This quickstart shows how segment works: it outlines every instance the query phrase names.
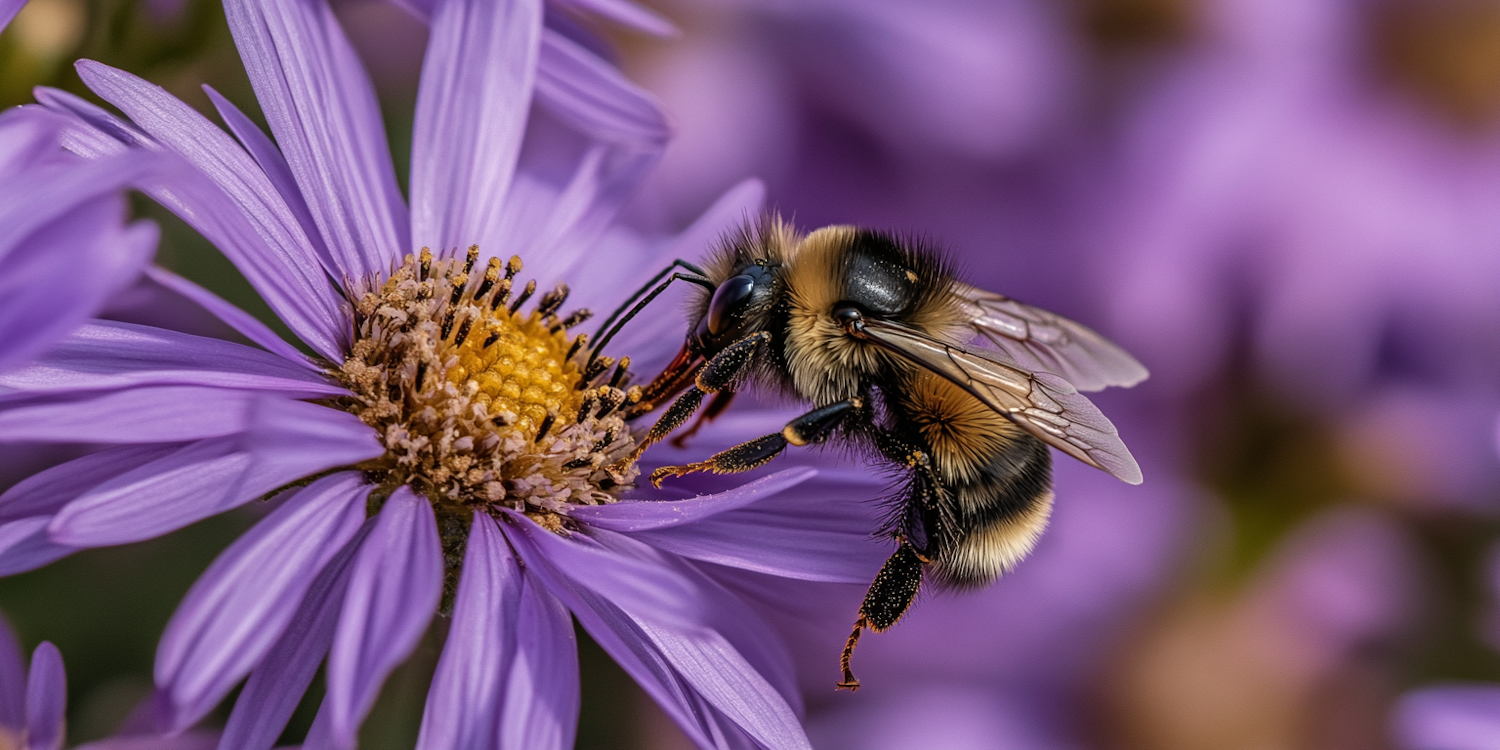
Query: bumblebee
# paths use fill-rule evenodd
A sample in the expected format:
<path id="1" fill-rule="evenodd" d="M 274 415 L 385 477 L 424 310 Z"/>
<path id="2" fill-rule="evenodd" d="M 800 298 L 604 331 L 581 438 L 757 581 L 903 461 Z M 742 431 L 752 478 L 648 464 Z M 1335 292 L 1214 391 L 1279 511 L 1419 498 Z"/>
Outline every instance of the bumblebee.
<path id="1" fill-rule="evenodd" d="M 676 396 L 626 462 L 679 428 L 712 396 L 694 428 L 724 409 L 737 390 L 772 387 L 816 406 L 777 432 L 737 445 L 698 463 L 660 468 L 651 475 L 652 484 L 690 472 L 736 473 L 764 465 L 788 446 L 841 442 L 893 467 L 902 478 L 881 534 L 897 546 L 868 589 L 841 657 L 842 690 L 859 688 L 849 662 L 862 630 L 884 631 L 903 617 L 925 580 L 949 588 L 970 589 L 988 585 L 1027 555 L 1047 524 L 1053 500 L 1050 446 L 1135 485 L 1142 479 L 1139 467 L 1109 421 L 1080 392 L 1135 384 L 1148 376 L 1145 368 L 1122 349 L 1076 322 L 963 283 L 940 254 L 922 243 L 848 225 L 827 227 L 803 235 L 777 218 L 767 218 L 728 237 L 700 268 L 688 263 L 631 310 L 632 315 L 677 279 L 698 285 L 685 345 L 664 371 L 642 389 L 626 414 L 637 419 Z"/>

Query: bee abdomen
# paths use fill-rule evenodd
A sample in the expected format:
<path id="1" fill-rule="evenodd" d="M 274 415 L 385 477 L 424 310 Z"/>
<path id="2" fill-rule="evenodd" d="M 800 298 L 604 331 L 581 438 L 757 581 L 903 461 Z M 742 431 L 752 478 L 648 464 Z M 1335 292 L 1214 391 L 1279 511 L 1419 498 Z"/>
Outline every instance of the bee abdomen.
<path id="1" fill-rule="evenodd" d="M 1045 445 L 1028 436 L 1010 443 L 1005 450 L 993 456 L 984 468 L 968 481 L 948 483 L 948 491 L 955 505 L 956 527 L 932 557 L 931 573 L 944 585 L 959 588 L 974 588 L 988 585 L 1027 556 L 1046 527 L 1052 510 L 1051 457 Z"/>

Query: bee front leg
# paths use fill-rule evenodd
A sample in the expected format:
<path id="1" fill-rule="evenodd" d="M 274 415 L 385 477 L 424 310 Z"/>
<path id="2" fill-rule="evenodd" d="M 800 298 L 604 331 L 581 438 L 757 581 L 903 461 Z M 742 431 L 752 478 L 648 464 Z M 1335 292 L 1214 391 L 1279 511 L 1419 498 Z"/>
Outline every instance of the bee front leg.
<path id="1" fill-rule="evenodd" d="M 696 376 L 695 385 L 687 389 L 663 414 L 627 457 L 620 462 L 619 466 L 626 466 L 636 461 L 647 448 L 663 439 L 687 421 L 700 406 L 705 393 L 717 393 L 731 388 L 760 345 L 770 338 L 770 333 L 760 332 L 734 342 L 705 363 Z"/>
<path id="2" fill-rule="evenodd" d="M 706 460 L 682 466 L 668 466 L 655 470 L 650 478 L 653 485 L 659 487 L 666 478 L 701 471 L 717 473 L 736 473 L 756 468 L 768 462 L 777 455 L 789 444 L 800 446 L 822 441 L 847 417 L 864 408 L 864 400 L 857 396 L 807 412 L 788 423 L 781 432 L 763 436 L 720 452 Z"/>

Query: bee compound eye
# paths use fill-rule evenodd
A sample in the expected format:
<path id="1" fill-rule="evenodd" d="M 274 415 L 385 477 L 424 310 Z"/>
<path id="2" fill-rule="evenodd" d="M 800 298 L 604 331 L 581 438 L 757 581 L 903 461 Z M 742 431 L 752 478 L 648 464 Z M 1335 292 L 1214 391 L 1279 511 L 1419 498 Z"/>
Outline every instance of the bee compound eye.
<path id="1" fill-rule="evenodd" d="M 837 307 L 832 311 L 832 316 L 836 323 L 837 323 L 847 331 L 853 328 L 863 321 L 864 316 L 861 310 L 852 305 L 845 304 Z"/>
<path id="2" fill-rule="evenodd" d="M 739 275 L 726 280 L 714 293 L 710 302 L 707 321 L 708 332 L 716 336 L 727 328 L 728 318 L 741 310 L 752 295 L 755 285 L 755 279 L 749 275 Z"/>

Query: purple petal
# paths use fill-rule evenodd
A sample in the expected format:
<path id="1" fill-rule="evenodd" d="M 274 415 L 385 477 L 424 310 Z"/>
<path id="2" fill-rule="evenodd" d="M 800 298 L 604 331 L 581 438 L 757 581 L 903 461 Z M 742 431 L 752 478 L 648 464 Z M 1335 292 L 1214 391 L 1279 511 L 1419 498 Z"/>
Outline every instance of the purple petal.
<path id="1" fill-rule="evenodd" d="M 196 303 L 252 342 L 290 362 L 297 363 L 312 371 L 321 372 L 308 358 L 285 341 L 262 322 L 206 289 L 157 265 L 146 269 L 145 274 L 156 282 Z"/>
<path id="2" fill-rule="evenodd" d="M 593 527 L 625 532 L 636 532 L 695 523 L 711 516 L 753 504 L 807 481 L 817 475 L 816 469 L 803 467 L 778 472 L 721 493 L 677 501 L 625 501 L 606 505 L 582 506 L 571 509 L 572 517 Z"/>
<path id="3" fill-rule="evenodd" d="M 48 516 L 38 516 L 0 524 L 0 576 L 7 576 L 30 571 L 49 564 L 78 550 L 74 547 L 52 543 L 47 527 L 52 519 Z"/>
<path id="4" fill-rule="evenodd" d="M 412 244 L 443 248 L 467 246 L 476 243 L 496 253 L 499 241 L 496 226 L 513 175 L 526 126 L 535 76 L 542 17 L 541 0 L 442 0 L 433 9 L 431 36 L 423 66 L 414 128 L 412 170 Z"/>
<path id="5" fill-rule="evenodd" d="M 66 679 L 62 658 L 57 648 L 49 642 L 42 642 L 33 653 L 28 682 L 26 720 L 27 750 L 61 750 L 65 735 Z"/>
<path id="6" fill-rule="evenodd" d="M 282 153 L 262 130 L 232 103 L 206 84 L 202 86 L 228 127 L 260 167 L 297 220 L 314 251 L 327 270 L 336 274 L 338 265 L 324 244 L 319 229 Z"/>
<path id="7" fill-rule="evenodd" d="M 162 386 L 134 388 L 68 398 L 46 395 L 36 396 L 13 392 L 0 398 L 0 440 L 54 442 L 138 443 L 180 441 L 216 437 L 243 432 L 248 426 L 252 404 L 260 398 L 255 392 L 192 386 Z"/>
<path id="8" fill-rule="evenodd" d="M 308 403 L 260 397 L 253 406 L 249 429 L 242 435 L 198 441 L 158 460 L 102 484 L 64 507 L 49 528 L 54 542 L 78 546 L 97 546 L 133 542 L 163 534 L 254 499 L 296 480 L 337 466 L 348 466 L 383 453 L 370 428 L 347 413 Z"/>
<path id="9" fill-rule="evenodd" d="M 270 750 L 288 722 L 331 646 L 356 556 L 376 524 L 376 519 L 368 519 L 356 534 L 321 571 L 308 589 L 300 607 L 280 637 L 251 675 L 236 701 L 219 745 L 222 750 Z"/>
<path id="10" fill-rule="evenodd" d="M 0 240 L 0 298 L 6 301 L 0 308 L 0 339 L 7 343 L 0 352 L 0 370 L 23 361 L 101 308 L 108 297 L 131 283 L 155 250 L 158 232 L 154 224 L 145 222 L 124 226 L 125 204 L 123 196 L 116 194 L 71 204 L 67 214 L 33 232 L 12 238 L 23 247 L 7 256 Z M 14 219 L 7 214 L 0 222 Z"/>
<path id="11" fill-rule="evenodd" d="M 522 581 L 519 611 L 516 620 L 516 650 L 500 713 L 498 747 L 504 750 L 566 750 L 574 746 L 580 703 L 580 690 L 577 646 L 571 618 L 566 607 L 533 576 L 525 575 Z"/>
<path id="12" fill-rule="evenodd" d="M 618 69 L 560 33 L 549 29 L 543 33 L 536 84 L 537 101 L 557 114 L 566 124 L 599 141 L 652 149 L 662 147 L 672 134 L 660 105 L 653 96 L 623 76 Z M 695 256 L 702 250 L 700 246 L 693 251 Z"/>
<path id="13" fill-rule="evenodd" d="M 347 472 L 323 478 L 296 493 L 225 551 L 192 587 L 168 625 L 156 657 L 155 678 L 171 703 L 170 731 L 180 731 L 202 719 L 260 661 L 291 620 L 313 580 L 331 556 L 355 535 L 365 518 L 364 500 L 372 488 L 359 473 Z"/>
<path id="14" fill-rule="evenodd" d="M 220 190 L 254 228 L 256 245 L 248 252 L 231 252 L 231 248 L 220 246 L 280 313 L 284 310 L 277 301 L 290 301 L 299 313 L 286 320 L 293 325 L 301 317 L 320 326 L 308 343 L 341 340 L 343 315 L 339 312 L 337 294 L 329 287 L 323 266 L 293 213 L 261 169 L 235 141 L 200 114 L 160 88 L 123 71 L 87 60 L 77 63 L 79 74 L 95 92 L 121 109 L 153 137 L 182 155 Z M 179 196 L 192 185 L 178 185 L 175 181 L 168 186 L 181 188 Z M 300 336 L 305 332 L 294 326 Z"/>
<path id="15" fill-rule="evenodd" d="M 18 13 L 25 4 L 27 0 L 0 0 L 0 33 L 4 30 L 8 24 Z"/>
<path id="16" fill-rule="evenodd" d="M 418 750 L 446 750 L 450 748 L 493 748 L 504 683 L 503 676 L 509 673 L 519 630 L 525 623 L 517 618 L 522 585 L 519 567 L 493 518 L 483 511 L 474 512 L 449 632 L 428 696 L 417 744 Z"/>
<path id="17" fill-rule="evenodd" d="M 1500 685 L 1446 685 L 1426 688 L 1406 694 L 1397 702 L 1392 715 L 1393 733 L 1398 744 L 1405 750 L 1489 750 L 1500 745 Z"/>
<path id="18" fill-rule="evenodd" d="M 163 329 L 111 321 L 98 321 L 79 327 L 27 366 L 0 375 L 0 386 L 31 392 L 100 390 L 139 386 L 188 385 L 227 389 L 275 391 L 293 398 L 314 398 L 346 394 L 348 390 L 308 367 L 306 357 L 287 358 L 241 344 Z"/>
<path id="19" fill-rule="evenodd" d="M 20 736 L 25 730 L 25 703 L 27 672 L 22 651 L 8 622 L 0 615 L 0 731 L 8 732 L 13 736 Z"/>
<path id="20" fill-rule="evenodd" d="M 231 0 L 225 4 L 226 16 L 263 111 L 328 247 L 346 278 L 369 278 L 388 271 L 389 261 L 405 251 L 409 233 L 406 208 L 397 187 L 380 110 L 369 79 L 327 3 L 320 0 Z"/>
<path id="21" fill-rule="evenodd" d="M 645 33 L 661 36 L 674 36 L 679 32 L 671 22 L 647 8 L 627 0 L 555 0 L 560 5 L 569 6 L 580 10 L 592 12 L 616 22 Z"/>
<path id="22" fill-rule="evenodd" d="M 679 576 L 635 558 L 625 557 L 604 548 L 589 537 L 579 534 L 566 538 L 545 530 L 523 516 L 506 513 L 512 521 L 507 528 L 507 535 L 523 559 L 529 564 L 536 560 L 544 560 L 572 580 L 613 602 L 629 601 L 634 609 L 646 612 L 667 626 L 686 628 L 702 627 L 706 617 L 694 588 Z"/>
<path id="23" fill-rule="evenodd" d="M 220 736 L 217 732 L 205 731 L 193 731 L 170 737 L 151 735 L 117 736 L 78 746 L 74 750 L 212 750 L 219 745 Z"/>
<path id="24" fill-rule="evenodd" d="M 182 446 L 172 444 L 121 446 L 102 450 L 52 467 L 32 475 L 0 494 L 0 523 L 38 515 L 50 515 L 78 496 L 98 485 L 172 453 Z"/>
<path id="25" fill-rule="evenodd" d="M 371 536 L 361 548 L 341 612 L 337 633 L 329 656 L 327 672 L 330 730 L 338 747 L 353 748 L 358 728 L 390 671 L 408 656 L 423 634 L 438 605 L 442 590 L 443 564 L 434 514 L 428 501 L 402 485 L 386 501 Z"/>
<path id="26" fill-rule="evenodd" d="M 150 149 L 154 144 L 146 135 L 133 125 L 98 106 L 76 95 L 54 88 L 39 86 L 32 91 L 39 104 L 48 111 L 65 115 L 73 119 L 74 125 L 63 134 L 62 144 L 68 151 L 93 159 L 126 153 L 132 147 Z"/>

